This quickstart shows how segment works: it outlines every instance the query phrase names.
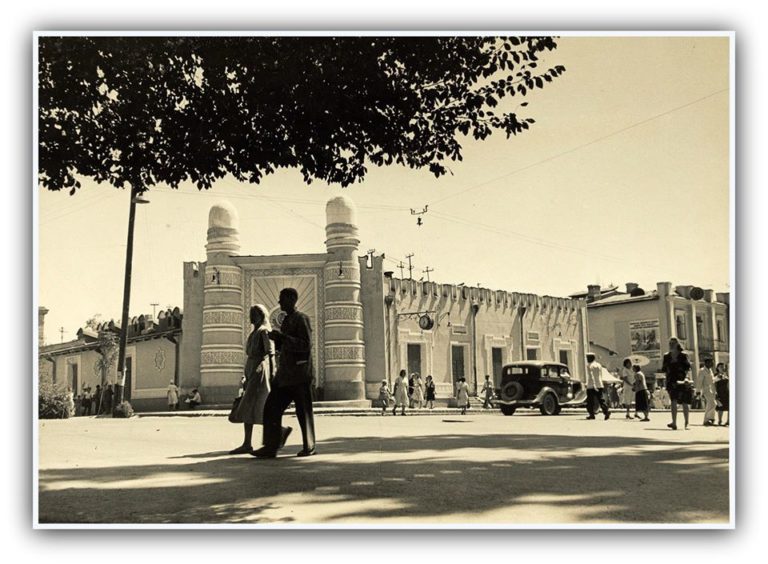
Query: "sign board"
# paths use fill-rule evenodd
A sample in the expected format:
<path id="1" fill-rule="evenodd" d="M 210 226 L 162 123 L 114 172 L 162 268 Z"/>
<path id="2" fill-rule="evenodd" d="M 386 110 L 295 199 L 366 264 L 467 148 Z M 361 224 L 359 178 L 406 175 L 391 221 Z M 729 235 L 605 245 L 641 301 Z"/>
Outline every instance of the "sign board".
<path id="1" fill-rule="evenodd" d="M 652 320 L 632 321 L 629 322 L 630 343 L 631 353 L 643 356 L 650 360 L 657 360 L 661 358 L 661 347 L 659 339 L 659 319 Z"/>

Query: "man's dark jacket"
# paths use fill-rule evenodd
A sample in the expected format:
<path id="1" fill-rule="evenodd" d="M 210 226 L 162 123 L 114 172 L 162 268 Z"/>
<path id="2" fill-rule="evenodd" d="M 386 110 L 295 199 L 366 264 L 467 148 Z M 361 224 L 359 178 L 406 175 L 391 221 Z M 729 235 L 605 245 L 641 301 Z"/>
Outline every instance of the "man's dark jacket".
<path id="1" fill-rule="evenodd" d="M 311 383 L 314 375 L 313 371 L 311 351 L 311 328 L 308 316 L 298 311 L 294 311 L 285 317 L 281 326 L 281 335 L 276 341 L 276 348 L 280 353 L 278 366 L 276 375 L 273 381 L 273 386 L 282 387 Z"/>

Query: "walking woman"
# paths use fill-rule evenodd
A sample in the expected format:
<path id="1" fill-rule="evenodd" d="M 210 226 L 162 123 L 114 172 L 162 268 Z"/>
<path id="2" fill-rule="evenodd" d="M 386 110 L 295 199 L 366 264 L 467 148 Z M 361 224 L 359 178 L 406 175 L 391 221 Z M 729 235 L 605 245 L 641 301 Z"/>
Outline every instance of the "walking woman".
<path id="1" fill-rule="evenodd" d="M 382 380 L 379 390 L 378 400 L 382 408 L 381 416 L 385 415 L 387 409 L 391 398 L 391 393 L 388 386 L 387 380 Z"/>
<path id="2" fill-rule="evenodd" d="M 420 409 L 424 406 L 424 384 L 422 380 L 420 375 L 417 373 L 414 378 L 412 399 L 413 401 L 413 407 Z"/>
<path id="3" fill-rule="evenodd" d="M 650 407 L 649 406 L 649 393 L 647 385 L 646 378 L 639 365 L 633 365 L 633 369 L 635 378 L 633 386 L 635 393 L 635 407 L 636 411 L 644 414 L 642 421 L 650 421 L 649 416 Z"/>
<path id="4" fill-rule="evenodd" d="M 173 380 L 171 380 L 167 389 L 167 401 L 169 410 L 177 410 L 179 402 L 179 389 Z"/>
<path id="5" fill-rule="evenodd" d="M 394 394 L 395 404 L 393 410 L 393 415 L 396 415 L 397 408 L 401 406 L 401 415 L 405 415 L 406 408 L 409 404 L 408 385 L 408 378 L 405 370 L 401 370 L 398 377 L 395 382 L 394 389 Z"/>
<path id="6" fill-rule="evenodd" d="M 274 349 L 268 334 L 271 329 L 266 308 L 260 304 L 250 307 L 249 317 L 254 329 L 249 336 L 246 345 L 247 360 L 244 371 L 246 380 L 243 394 L 240 401 L 230 417 L 230 421 L 238 423 L 242 421 L 244 429 L 244 439 L 242 445 L 231 451 L 230 454 L 249 454 L 253 451 L 252 444 L 253 425 L 262 423 L 265 402 L 270 390 L 270 381 L 273 373 L 274 357 Z"/>
<path id="7" fill-rule="evenodd" d="M 465 414 L 469 403 L 469 389 L 467 384 L 465 378 L 461 377 L 457 384 L 457 393 L 456 397 L 457 401 L 457 405 L 461 410 L 461 415 Z"/>
<path id="8" fill-rule="evenodd" d="M 718 363 L 716 367 L 715 384 L 717 407 L 716 406 L 718 420 L 717 424 L 722 425 L 723 412 L 728 413 L 725 424 L 723 425 L 728 426 L 730 417 L 729 410 L 729 379 L 723 363 Z"/>
<path id="9" fill-rule="evenodd" d="M 433 378 L 430 374 L 426 377 L 425 388 L 425 396 L 426 406 L 430 409 L 434 409 L 435 391 L 436 387 L 434 383 Z"/>
<path id="10" fill-rule="evenodd" d="M 623 366 L 621 372 L 621 379 L 623 384 L 622 391 L 622 402 L 626 409 L 626 419 L 631 419 L 630 410 L 632 401 L 634 400 L 635 394 L 633 388 L 635 381 L 635 374 L 632 369 L 632 361 L 627 357 L 623 362 Z M 636 407 L 636 413 L 639 411 Z"/>
<path id="11" fill-rule="evenodd" d="M 677 338 L 673 337 L 669 339 L 669 352 L 663 356 L 662 369 L 666 376 L 666 388 L 670 395 L 672 422 L 666 426 L 674 430 L 677 430 L 677 410 L 678 404 L 682 404 L 685 427 L 687 431 L 689 423 L 689 407 L 692 402 L 693 390 L 692 381 L 688 376 L 691 366 L 689 359 L 683 351 Z"/>

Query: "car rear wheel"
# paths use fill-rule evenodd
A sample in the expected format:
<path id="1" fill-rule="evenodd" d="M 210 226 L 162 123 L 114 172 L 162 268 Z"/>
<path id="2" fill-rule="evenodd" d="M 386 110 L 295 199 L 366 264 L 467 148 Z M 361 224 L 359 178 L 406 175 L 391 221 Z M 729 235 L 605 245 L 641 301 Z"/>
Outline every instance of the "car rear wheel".
<path id="1" fill-rule="evenodd" d="M 540 407 L 540 412 L 544 415 L 556 415 L 559 410 L 559 406 L 557 400 L 553 394 L 549 393 L 543 398 L 542 403 Z"/>
<path id="2" fill-rule="evenodd" d="M 513 381 L 507 383 L 503 385 L 501 392 L 501 396 L 503 400 L 511 401 L 520 399 L 524 392 L 523 386 L 517 381 Z"/>
<path id="3" fill-rule="evenodd" d="M 514 414 L 517 407 L 505 405 L 501 405 L 501 412 L 506 416 L 510 416 Z"/>

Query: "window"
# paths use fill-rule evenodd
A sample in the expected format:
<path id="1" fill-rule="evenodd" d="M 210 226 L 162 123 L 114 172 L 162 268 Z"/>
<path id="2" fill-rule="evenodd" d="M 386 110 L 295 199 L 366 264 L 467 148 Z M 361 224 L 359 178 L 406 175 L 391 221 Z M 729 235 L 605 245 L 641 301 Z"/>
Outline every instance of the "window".
<path id="1" fill-rule="evenodd" d="M 526 359 L 529 360 L 538 360 L 539 358 L 539 349 L 537 348 L 527 348 L 526 351 Z"/>
<path id="2" fill-rule="evenodd" d="M 686 317 L 685 313 L 675 313 L 676 334 L 677 338 L 683 340 L 687 340 L 687 330 Z"/>
<path id="3" fill-rule="evenodd" d="M 702 316 L 697 315 L 696 317 L 696 321 L 697 335 L 702 336 L 704 336 L 706 332 L 704 328 L 704 320 Z"/>
<path id="4" fill-rule="evenodd" d="M 570 367 L 570 351 L 568 350 L 560 350 L 559 353 L 559 362 L 569 367 Z"/>
<path id="5" fill-rule="evenodd" d="M 408 374 L 418 373 L 421 374 L 421 344 L 417 344 L 409 343 L 407 346 L 407 358 Z"/>
<path id="6" fill-rule="evenodd" d="M 720 342 L 725 342 L 724 334 L 725 335 L 723 327 L 723 318 L 716 318 L 716 332 L 715 339 Z"/>
<path id="7" fill-rule="evenodd" d="M 512 366 L 506 369 L 506 375 L 510 376 L 514 375 L 515 376 L 520 376 L 525 375 L 529 372 L 527 367 Z"/>
<path id="8" fill-rule="evenodd" d="M 465 373 L 464 346 L 454 345 L 451 348 L 451 361 L 452 373 L 454 382 L 463 377 L 466 377 Z"/>
<path id="9" fill-rule="evenodd" d="M 76 394 L 78 393 L 79 375 L 78 373 L 79 365 L 75 363 L 71 363 L 73 364 L 68 364 L 68 378 L 67 376 L 68 385 L 70 386 L 73 393 Z"/>
<path id="10" fill-rule="evenodd" d="M 501 381 L 502 368 L 503 364 L 503 348 L 498 347 L 494 347 L 491 349 L 492 363 L 492 380 L 495 386 L 499 385 Z"/>

